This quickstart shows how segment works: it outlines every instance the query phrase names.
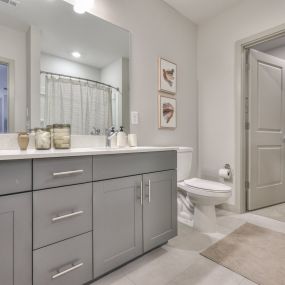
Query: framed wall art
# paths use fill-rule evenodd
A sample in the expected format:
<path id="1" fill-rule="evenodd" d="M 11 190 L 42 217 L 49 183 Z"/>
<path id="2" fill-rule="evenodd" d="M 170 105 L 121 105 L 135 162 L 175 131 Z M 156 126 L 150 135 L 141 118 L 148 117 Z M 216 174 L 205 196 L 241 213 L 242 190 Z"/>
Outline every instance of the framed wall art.
<path id="1" fill-rule="evenodd" d="M 177 116 L 176 99 L 171 97 L 160 95 L 159 96 L 159 111 L 158 109 L 159 117 L 159 128 L 171 129 L 175 129 L 177 125 L 176 119 L 177 121 Z"/>
<path id="2" fill-rule="evenodd" d="M 177 65 L 165 59 L 161 58 L 159 58 L 159 91 L 164 92 L 166 92 L 170 94 L 176 94 L 177 82 Z"/>

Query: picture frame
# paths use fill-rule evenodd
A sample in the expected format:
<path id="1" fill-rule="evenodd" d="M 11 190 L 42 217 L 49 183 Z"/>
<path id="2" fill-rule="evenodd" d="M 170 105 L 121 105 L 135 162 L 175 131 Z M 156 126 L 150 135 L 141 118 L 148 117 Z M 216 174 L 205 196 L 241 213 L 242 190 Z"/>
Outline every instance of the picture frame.
<path id="1" fill-rule="evenodd" d="M 167 60 L 163 58 L 159 58 L 158 64 L 159 74 L 159 88 L 158 88 L 160 92 L 165 92 L 170 94 L 175 95 L 177 91 L 177 65 L 174 63 Z"/>
<path id="2" fill-rule="evenodd" d="M 161 93 L 158 97 L 158 104 L 159 108 L 158 112 L 159 116 L 159 128 L 162 129 L 175 129 L 177 126 L 177 105 L 176 98 L 174 98 L 169 96 L 161 95 Z"/>

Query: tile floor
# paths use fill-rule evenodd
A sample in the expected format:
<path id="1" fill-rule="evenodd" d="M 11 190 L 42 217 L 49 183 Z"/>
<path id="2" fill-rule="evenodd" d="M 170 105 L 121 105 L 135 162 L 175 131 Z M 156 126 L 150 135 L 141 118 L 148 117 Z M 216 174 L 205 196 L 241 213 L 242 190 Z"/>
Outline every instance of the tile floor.
<path id="1" fill-rule="evenodd" d="M 218 240 L 222 238 L 244 223 L 248 222 L 274 230 L 285 233 L 285 223 L 252 213 L 240 214 L 233 213 L 222 210 L 218 210 L 218 215 L 217 219 L 218 227 L 218 232 L 214 234 L 207 234 L 199 233 L 189 226 L 179 223 L 179 233 L 177 237 L 169 241 L 167 245 L 157 249 L 123 267 L 92 284 L 93 285 L 217 285 L 253 285 L 256 284 L 239 275 L 199 255 L 202 250 L 205 249 Z"/>
<path id="2" fill-rule="evenodd" d="M 281 222 L 285 222 L 285 203 L 283 203 L 281 204 L 265 208 L 258 210 L 257 210 L 253 212 L 252 213 L 270 218 L 281 221 Z"/>

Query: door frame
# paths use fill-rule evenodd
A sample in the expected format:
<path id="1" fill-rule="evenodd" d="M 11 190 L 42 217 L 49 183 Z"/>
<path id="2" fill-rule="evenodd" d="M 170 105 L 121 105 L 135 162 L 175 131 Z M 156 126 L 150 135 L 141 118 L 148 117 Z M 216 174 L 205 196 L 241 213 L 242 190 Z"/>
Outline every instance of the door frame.
<path id="1" fill-rule="evenodd" d="M 8 114 L 8 121 L 7 125 L 8 133 L 11 132 L 15 132 L 15 64 L 14 60 L 9 59 L 1 57 L 0 58 L 0 63 L 8 66 L 8 87 L 7 94 Z"/>
<path id="2" fill-rule="evenodd" d="M 235 161 L 236 177 L 234 185 L 236 190 L 235 208 L 238 212 L 243 213 L 247 211 L 246 181 L 248 181 L 248 142 L 247 144 L 248 136 L 246 126 L 247 119 L 249 110 L 247 110 L 248 105 L 247 100 L 249 95 L 248 92 L 248 67 L 247 62 L 249 49 L 258 44 L 272 40 L 280 37 L 285 36 L 285 24 L 283 24 L 278 26 L 238 41 L 236 42 L 235 47 L 235 100 Z"/>

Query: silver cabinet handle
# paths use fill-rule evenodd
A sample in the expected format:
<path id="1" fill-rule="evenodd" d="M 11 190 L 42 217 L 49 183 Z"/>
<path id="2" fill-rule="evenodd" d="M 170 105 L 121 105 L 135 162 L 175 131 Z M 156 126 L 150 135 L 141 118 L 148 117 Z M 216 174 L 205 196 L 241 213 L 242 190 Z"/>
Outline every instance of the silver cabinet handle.
<path id="1" fill-rule="evenodd" d="M 84 213 L 83 211 L 78 211 L 76 212 L 75 212 L 68 214 L 60 216 L 53 218 L 52 217 L 52 222 L 56 222 L 61 220 L 69 218 L 80 215 Z"/>
<path id="2" fill-rule="evenodd" d="M 151 180 L 149 180 L 149 185 L 148 189 L 149 191 L 149 195 L 148 200 L 149 198 L 149 204 L 151 201 Z"/>
<path id="3" fill-rule="evenodd" d="M 66 176 L 70 175 L 83 174 L 84 172 L 85 171 L 81 169 L 79 170 L 69 171 L 63 172 L 53 173 L 54 178 L 55 177 Z"/>
<path id="4" fill-rule="evenodd" d="M 58 273 L 52 276 L 52 279 L 55 279 L 70 272 L 75 270 L 83 266 L 85 264 L 83 263 L 84 262 L 80 263 L 76 265 L 75 265 L 68 269 L 61 272 L 57 271 L 60 273 Z"/>
<path id="5" fill-rule="evenodd" d="M 150 205 L 151 197 L 151 183 L 149 178 L 148 182 L 149 183 L 145 185 L 148 189 L 148 194 L 146 195 L 148 198 L 148 202 Z"/>
<path id="6" fill-rule="evenodd" d="M 141 179 L 140 192 L 140 202 L 142 206 L 143 204 L 143 182 Z"/>

